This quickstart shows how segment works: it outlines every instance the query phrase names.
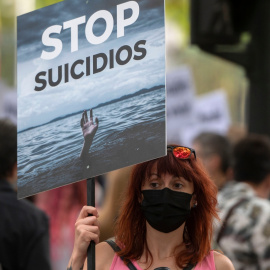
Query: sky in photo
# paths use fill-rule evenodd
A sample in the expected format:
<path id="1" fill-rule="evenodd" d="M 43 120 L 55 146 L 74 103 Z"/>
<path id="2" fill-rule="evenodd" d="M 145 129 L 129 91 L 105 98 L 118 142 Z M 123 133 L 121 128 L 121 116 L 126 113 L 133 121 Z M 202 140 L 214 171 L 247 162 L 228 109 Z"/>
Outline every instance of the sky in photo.
<path id="1" fill-rule="evenodd" d="M 18 17 L 17 24 L 18 31 L 17 60 L 18 122 L 18 131 L 46 123 L 58 117 L 94 107 L 99 104 L 137 91 L 143 88 L 148 88 L 158 85 L 165 84 L 165 41 L 164 18 L 164 0 L 148 0 L 136 1 L 140 8 L 139 16 L 135 23 L 126 27 L 124 36 L 117 39 L 117 19 L 116 8 L 119 4 L 129 2 L 121 0 L 92 0 L 87 4 L 82 0 L 78 1 L 66 0 L 65 1 L 24 15 Z M 58 72 L 57 67 L 69 63 L 70 67 L 77 59 L 85 59 L 99 53 L 104 53 L 109 56 L 109 50 L 114 49 L 115 54 L 122 45 L 128 45 L 133 49 L 133 54 L 137 54 L 133 48 L 138 40 L 146 40 L 146 45 L 140 47 L 145 47 L 147 51 L 145 58 L 137 61 L 132 59 L 125 65 L 118 65 L 114 60 L 114 68 L 110 69 L 109 64 L 102 72 L 85 76 L 77 80 L 72 79 L 67 83 L 62 82 L 56 87 L 47 86 L 43 91 L 35 91 L 36 82 L 35 77 L 41 70 L 48 73 L 48 69 L 52 69 L 56 81 Z M 85 24 L 79 25 L 78 51 L 71 53 L 70 29 L 62 29 L 61 33 L 50 36 L 60 38 L 63 44 L 63 49 L 60 55 L 51 60 L 45 60 L 40 58 L 42 50 L 50 51 L 53 47 L 45 47 L 42 42 L 42 35 L 45 29 L 53 25 L 63 26 L 63 22 L 85 15 L 87 21 L 92 14 L 100 10 L 107 10 L 113 15 L 114 21 L 113 32 L 104 43 L 97 45 L 90 44 L 85 37 Z M 96 36 L 102 35 L 106 25 L 104 19 L 99 19 L 95 22 L 93 31 Z M 85 71 L 85 65 L 78 65 L 76 72 Z M 128 9 L 125 14 L 125 18 L 129 18 L 132 14 Z M 120 57 L 125 57 L 125 51 Z"/>

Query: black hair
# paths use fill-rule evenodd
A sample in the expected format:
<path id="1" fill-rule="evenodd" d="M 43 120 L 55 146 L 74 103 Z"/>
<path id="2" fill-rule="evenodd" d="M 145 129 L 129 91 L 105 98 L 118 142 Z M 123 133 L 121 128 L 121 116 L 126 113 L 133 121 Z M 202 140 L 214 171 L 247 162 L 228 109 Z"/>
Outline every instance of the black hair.
<path id="1" fill-rule="evenodd" d="M 13 124 L 10 120 L 6 119 L 0 119 L 0 178 L 4 178 L 8 176 L 12 171 L 13 168 L 17 161 L 17 130 L 16 125 Z"/>
<path id="2" fill-rule="evenodd" d="M 234 172 L 235 180 L 240 182 L 245 181 L 250 182 L 256 185 L 260 184 L 270 172 L 270 138 L 263 135 L 259 135 L 253 134 L 249 135 L 238 142 L 235 146 L 233 152 L 233 168 Z"/>
<path id="3" fill-rule="evenodd" d="M 226 173 L 228 169 L 231 165 L 231 161 L 232 147 L 230 142 L 226 137 L 216 133 L 212 132 L 203 132 L 198 135 L 198 136 L 194 138 L 193 143 L 199 143 L 201 146 L 205 154 L 217 154 L 221 159 L 221 169 L 223 173 Z"/>

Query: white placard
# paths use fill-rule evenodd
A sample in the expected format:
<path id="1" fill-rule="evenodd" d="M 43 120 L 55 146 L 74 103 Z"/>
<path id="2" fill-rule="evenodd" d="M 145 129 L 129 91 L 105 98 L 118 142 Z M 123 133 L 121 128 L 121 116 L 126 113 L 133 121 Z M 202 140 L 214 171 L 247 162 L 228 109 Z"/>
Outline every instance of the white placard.
<path id="1" fill-rule="evenodd" d="M 8 118 L 15 124 L 17 124 L 17 93 L 15 89 L 8 86 L 1 81 L 0 82 L 0 118 Z"/>
<path id="2" fill-rule="evenodd" d="M 15 124 L 17 124 L 17 93 L 15 90 L 11 90 L 13 91 L 6 92 L 3 97 L 3 117 L 8 118 Z"/>
<path id="3" fill-rule="evenodd" d="M 165 47 L 164 0 L 120 0 L 80 1 L 67 0 L 17 17 L 17 66 L 18 120 L 18 197 L 21 198 L 88 178 L 134 164 L 166 155 L 165 108 Z"/>
<path id="4" fill-rule="evenodd" d="M 168 143 L 180 143 L 181 139 L 179 137 L 183 126 L 190 126 L 194 121 L 195 114 L 194 113 L 195 93 L 195 89 L 191 71 L 186 65 L 167 74 L 166 79 L 167 101 L 167 139 Z"/>
<path id="5" fill-rule="evenodd" d="M 217 91 L 210 92 L 201 96 L 197 97 L 194 110 L 195 116 L 195 122 L 190 126 L 183 128 L 180 135 L 182 140 L 185 145 L 190 146 L 192 145 L 192 140 L 198 135 L 202 132 L 206 131 L 210 131 L 218 133 L 224 135 L 226 135 L 231 122 L 230 117 L 227 99 L 226 92 L 223 90 L 215 90 Z"/>

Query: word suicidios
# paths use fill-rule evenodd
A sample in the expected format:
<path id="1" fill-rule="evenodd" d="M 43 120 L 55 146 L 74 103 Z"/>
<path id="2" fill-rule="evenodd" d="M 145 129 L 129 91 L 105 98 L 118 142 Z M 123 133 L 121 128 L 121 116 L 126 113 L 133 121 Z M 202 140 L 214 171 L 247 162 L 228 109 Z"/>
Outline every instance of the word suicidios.
<path id="1" fill-rule="evenodd" d="M 98 73 L 104 70 L 108 65 L 111 70 L 115 66 L 115 62 L 119 65 L 124 65 L 128 63 L 131 59 L 137 60 L 141 60 L 145 57 L 147 52 L 145 48 L 139 45 L 145 45 L 146 41 L 144 40 L 139 40 L 134 46 L 134 54 L 132 48 L 127 45 L 121 46 L 115 53 L 115 49 L 111 49 L 108 54 L 102 53 L 96 54 L 92 56 L 88 56 L 85 60 L 81 59 L 76 60 L 71 66 L 67 63 L 63 65 L 58 66 L 56 79 L 54 81 L 53 77 L 55 78 L 54 70 L 52 68 L 47 71 L 42 71 L 37 74 L 35 78 L 35 82 L 42 85 L 35 86 L 35 91 L 41 91 L 45 89 L 47 85 L 47 81 L 50 86 L 54 87 L 58 85 L 62 82 L 67 83 L 71 77 L 76 80 L 84 76 L 89 76 L 89 75 Z M 125 57 L 121 59 L 121 54 L 125 52 Z"/>

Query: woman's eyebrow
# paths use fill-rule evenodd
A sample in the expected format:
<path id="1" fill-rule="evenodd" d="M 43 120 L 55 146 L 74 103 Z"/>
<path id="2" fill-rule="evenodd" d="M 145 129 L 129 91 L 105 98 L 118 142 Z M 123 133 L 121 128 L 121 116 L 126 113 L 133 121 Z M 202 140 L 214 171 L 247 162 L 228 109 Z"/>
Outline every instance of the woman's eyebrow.
<path id="1" fill-rule="evenodd" d="M 174 180 L 187 181 L 184 177 L 176 175 L 173 177 Z"/>
<path id="2" fill-rule="evenodd" d="M 158 173 L 151 173 L 149 176 L 149 178 L 153 176 L 155 176 L 159 177 Z"/>
<path id="3" fill-rule="evenodd" d="M 156 178 L 159 178 L 159 175 L 157 174 L 151 174 L 148 178 L 148 180 L 152 180 L 150 179 L 154 177 Z"/>
<path id="4" fill-rule="evenodd" d="M 180 180 L 187 182 L 190 182 L 188 183 L 192 182 L 192 181 L 183 177 L 179 177 Z"/>
<path id="5" fill-rule="evenodd" d="M 154 177 L 160 178 L 160 175 L 157 173 L 151 173 L 148 178 L 149 181 L 152 177 Z"/>

